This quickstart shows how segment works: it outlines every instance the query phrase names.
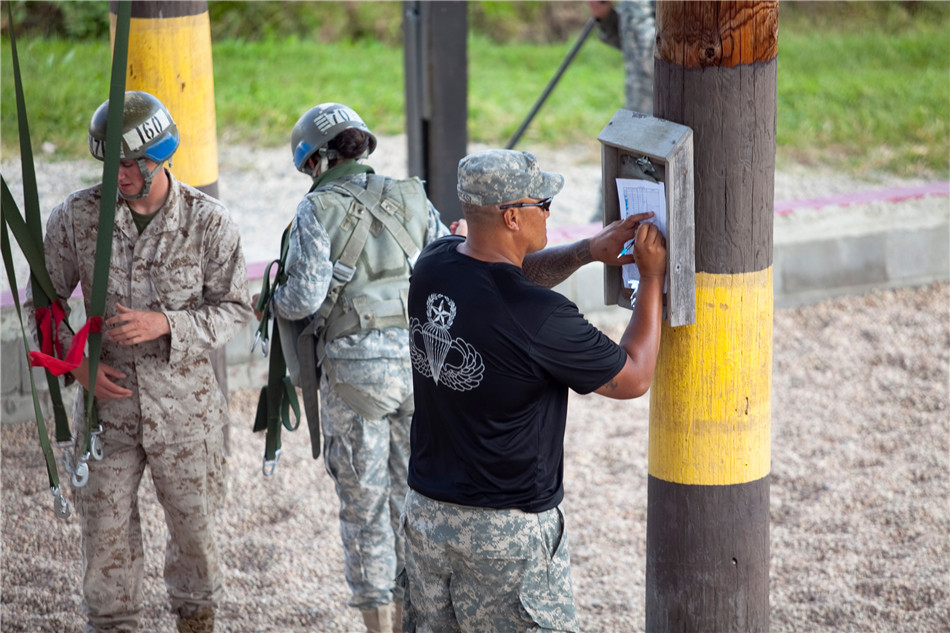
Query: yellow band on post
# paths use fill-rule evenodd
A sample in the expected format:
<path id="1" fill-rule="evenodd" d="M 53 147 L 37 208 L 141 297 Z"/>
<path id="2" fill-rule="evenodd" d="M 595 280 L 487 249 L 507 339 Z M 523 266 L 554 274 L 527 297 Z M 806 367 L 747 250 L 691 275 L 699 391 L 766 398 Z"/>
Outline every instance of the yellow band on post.
<path id="1" fill-rule="evenodd" d="M 180 146 L 173 158 L 173 170 L 178 180 L 199 188 L 217 182 L 218 177 L 217 144 L 209 13 L 205 12 L 195 15 L 161 18 L 132 18 L 130 26 L 130 43 L 127 77 L 127 90 L 142 90 L 153 94 L 166 105 L 177 125 L 180 136 Z M 113 24 L 113 34 L 115 15 L 109 14 Z"/>
<path id="2" fill-rule="evenodd" d="M 671 329 L 664 323 L 657 366 L 651 391 L 649 465 L 649 475 L 668 482 L 697 485 L 728 485 L 758 480 L 770 473 L 770 449 L 773 292 L 772 267 L 763 271 L 728 275 L 701 273 L 696 274 L 696 324 Z"/>

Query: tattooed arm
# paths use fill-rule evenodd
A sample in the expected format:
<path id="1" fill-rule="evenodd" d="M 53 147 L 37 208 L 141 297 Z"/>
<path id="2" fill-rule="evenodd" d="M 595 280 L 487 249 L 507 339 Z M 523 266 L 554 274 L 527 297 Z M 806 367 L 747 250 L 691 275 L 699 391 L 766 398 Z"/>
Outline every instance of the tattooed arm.
<path id="1" fill-rule="evenodd" d="M 649 219 L 653 212 L 629 216 L 626 220 L 613 222 L 591 238 L 580 240 L 571 244 L 552 247 L 526 255 L 522 262 L 522 267 L 527 278 L 545 287 L 551 288 L 564 281 L 580 267 L 594 261 L 600 261 L 607 265 L 621 265 L 634 263 L 634 252 L 618 257 L 626 242 L 635 238 L 640 222 Z"/>
<path id="2" fill-rule="evenodd" d="M 552 288 L 565 280 L 581 266 L 594 261 L 591 255 L 590 239 L 584 239 L 571 244 L 548 248 L 526 256 L 521 264 L 527 278 L 540 285 L 548 288 Z"/>

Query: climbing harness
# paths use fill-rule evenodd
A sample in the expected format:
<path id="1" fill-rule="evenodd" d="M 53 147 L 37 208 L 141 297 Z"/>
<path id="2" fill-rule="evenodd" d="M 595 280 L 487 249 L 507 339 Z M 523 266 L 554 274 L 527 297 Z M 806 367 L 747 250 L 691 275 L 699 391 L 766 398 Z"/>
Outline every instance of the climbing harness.
<path id="1" fill-rule="evenodd" d="M 31 366 L 45 368 L 55 418 L 57 447 L 63 448 L 63 466 L 71 474 L 73 486 L 82 487 L 88 480 L 88 459 L 102 460 L 101 428 L 96 417 L 93 396 L 101 346 L 101 332 L 111 252 L 111 242 L 118 188 L 117 184 L 122 120 L 122 108 L 115 108 L 109 113 L 108 144 L 104 164 L 92 299 L 87 324 L 73 336 L 69 351 L 64 354 L 59 336 L 61 326 L 69 327 L 65 309 L 57 295 L 46 267 L 33 157 L 14 35 L 10 30 L 24 189 L 25 219 L 21 214 L 4 179 L 2 188 L 2 252 L 24 338 L 24 345 Z M 78 460 L 69 452 L 76 439 L 71 434 L 57 377 L 77 368 L 82 361 L 84 346 L 89 343 L 89 390 L 84 392 L 85 422 L 84 445 Z M 22 318 L 8 234 L 9 227 L 30 265 L 32 290 L 40 345 L 40 351 L 30 351 Z M 123 101 L 131 9 L 131 1 L 118 2 L 118 8 L 109 101 L 116 104 Z M 58 473 L 31 371 L 31 387 L 40 442 L 45 457 L 50 487 L 54 497 L 54 514 L 66 519 L 70 514 L 69 506 L 60 490 Z M 12 25 L 12 12 L 8 3 L 9 19 Z"/>
<path id="2" fill-rule="evenodd" d="M 270 344 L 271 356 L 268 383 L 261 391 L 254 431 L 268 429 L 265 452 L 265 476 L 270 459 L 276 465 L 280 447 L 278 418 L 290 430 L 285 409 L 280 408 L 274 399 L 289 399 L 295 385 L 301 387 L 311 440 L 312 457 L 316 460 L 320 454 L 320 407 L 319 394 L 327 343 L 341 336 L 364 330 L 398 326 L 408 327 L 405 292 L 395 299 L 372 301 L 365 297 L 354 298 L 352 307 L 345 306 L 344 291 L 357 274 L 358 261 L 366 246 L 369 237 L 385 228 L 397 243 L 411 268 L 421 249 L 396 216 L 404 209 L 392 198 L 383 198 L 384 177 L 368 173 L 366 189 L 350 182 L 333 181 L 327 188 L 352 197 L 356 201 L 343 224 L 350 231 L 336 261 L 326 297 L 317 312 L 307 319 L 291 321 L 275 317 L 274 342 Z M 268 266 L 257 306 L 263 317 L 256 337 L 265 347 L 268 343 L 266 321 L 272 318 L 271 303 L 277 288 L 286 281 L 285 267 L 289 237 L 289 226 L 282 237 L 281 256 Z M 419 181 L 411 181 L 424 200 L 424 191 Z M 270 270 L 275 264 L 278 269 L 272 286 Z"/>
<path id="3" fill-rule="evenodd" d="M 300 425 L 300 408 L 295 388 L 287 369 L 282 347 L 280 330 L 273 321 L 272 300 L 276 291 L 285 280 L 284 266 L 287 254 L 290 226 L 283 232 L 279 259 L 272 261 L 266 268 L 261 290 L 255 308 L 262 314 L 251 350 L 260 343 L 263 356 L 270 354 L 267 384 L 261 389 L 252 432 L 264 431 L 266 435 L 262 471 L 266 477 L 272 476 L 279 461 L 281 450 L 281 427 L 294 432 Z M 292 409 L 296 422 L 291 424 L 290 415 Z M 275 265 L 276 269 L 271 282 L 271 270 Z M 273 342 L 270 341 L 269 329 L 273 331 Z"/>

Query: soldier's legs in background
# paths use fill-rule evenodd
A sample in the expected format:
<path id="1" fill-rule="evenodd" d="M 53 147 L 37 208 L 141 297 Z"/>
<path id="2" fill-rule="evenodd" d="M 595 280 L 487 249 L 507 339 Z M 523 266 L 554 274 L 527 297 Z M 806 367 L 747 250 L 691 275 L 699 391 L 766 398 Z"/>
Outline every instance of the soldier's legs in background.
<path id="1" fill-rule="evenodd" d="M 617 6 L 620 25 L 625 72 L 625 92 L 626 108 L 652 116 L 653 112 L 654 56 L 655 42 L 655 2 L 650 0 L 620 2 Z"/>
<path id="2" fill-rule="evenodd" d="M 414 403 L 410 394 L 401 409 L 391 417 L 390 432 L 390 450 L 389 463 L 390 485 L 389 501 L 390 521 L 394 533 L 397 573 L 405 567 L 405 547 L 404 536 L 399 526 L 404 508 L 408 487 L 409 437 Z M 402 602 L 402 588 L 397 584 L 394 589 L 394 596 L 397 602 Z M 407 368 L 407 374 L 411 385 L 411 369 Z M 401 615 L 401 608 L 397 608 L 397 612 Z M 396 630 L 400 630 L 397 625 Z"/>
<path id="3" fill-rule="evenodd" d="M 344 550 L 345 576 L 352 595 L 349 605 L 362 609 L 385 606 L 398 597 L 394 581 L 402 559 L 402 551 L 397 552 L 397 527 L 406 488 L 409 413 L 391 414 L 412 404 L 406 405 L 410 387 L 407 361 L 405 371 L 399 361 L 379 363 L 373 369 L 368 363 L 335 361 L 334 375 L 341 382 L 346 381 L 345 389 L 330 388 L 325 381 L 321 393 L 323 402 L 322 423 L 325 441 L 323 455 L 327 471 L 334 481 L 340 504 L 340 527 Z M 390 403 L 390 410 L 379 417 L 366 417 L 354 411 L 355 389 L 366 395 L 364 402 L 373 400 L 380 405 Z M 344 392 L 350 404 L 340 394 Z M 399 452 L 393 449 L 401 444 Z"/>
<path id="4" fill-rule="evenodd" d="M 324 457 L 326 469 L 334 481 L 340 504 L 339 516 L 344 555 L 344 567 L 345 577 L 352 594 L 349 605 L 363 609 L 388 604 L 392 598 L 393 582 L 396 572 L 395 537 L 390 521 L 388 460 L 389 444 L 388 421 L 384 419 L 368 420 L 357 415 L 341 401 L 330 396 L 326 398 L 322 416 L 324 423 Z M 328 432 L 326 421 L 331 418 L 338 422 L 348 422 L 349 430 L 345 435 Z"/>

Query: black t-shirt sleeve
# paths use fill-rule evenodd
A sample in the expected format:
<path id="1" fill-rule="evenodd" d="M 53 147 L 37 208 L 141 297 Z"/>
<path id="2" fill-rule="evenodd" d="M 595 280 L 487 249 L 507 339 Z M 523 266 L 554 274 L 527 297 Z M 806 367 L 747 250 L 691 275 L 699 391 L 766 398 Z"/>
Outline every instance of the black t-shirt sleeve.
<path id="1" fill-rule="evenodd" d="M 581 394 L 590 393 L 606 383 L 620 372 L 627 360 L 626 351 L 593 326 L 580 314 L 572 303 L 567 302 L 554 309 L 538 331 L 533 345 L 532 356 L 554 379 Z"/>

